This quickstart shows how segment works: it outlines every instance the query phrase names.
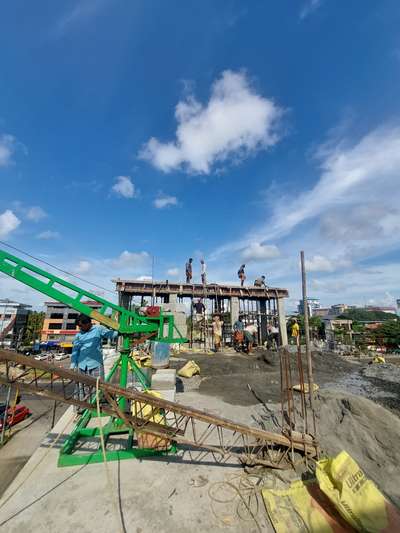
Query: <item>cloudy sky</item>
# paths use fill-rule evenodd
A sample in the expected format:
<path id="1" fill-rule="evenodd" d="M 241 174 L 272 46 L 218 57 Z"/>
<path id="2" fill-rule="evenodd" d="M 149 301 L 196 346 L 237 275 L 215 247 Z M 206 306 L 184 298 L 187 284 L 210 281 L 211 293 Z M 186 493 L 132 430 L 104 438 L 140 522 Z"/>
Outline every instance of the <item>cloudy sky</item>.
<path id="1" fill-rule="evenodd" d="M 326 305 L 343 302 L 392 304 L 399 295 L 400 250 L 400 6 L 398 1 L 279 0 L 176 2 L 149 0 L 65 0 L 61 2 L 15 0 L 3 2 L 0 24 L 0 239 L 92 282 L 112 289 L 111 278 L 135 278 L 153 275 L 158 279 L 182 280 L 186 258 L 195 257 L 195 276 L 199 277 L 199 258 L 206 258 L 209 281 L 236 283 L 239 263 L 246 262 L 249 280 L 265 273 L 269 285 L 289 288 L 291 309 L 300 294 L 299 251 L 306 251 L 310 293 Z M 46 299 L 12 280 L 0 276 L 0 296 L 37 304 Z"/>

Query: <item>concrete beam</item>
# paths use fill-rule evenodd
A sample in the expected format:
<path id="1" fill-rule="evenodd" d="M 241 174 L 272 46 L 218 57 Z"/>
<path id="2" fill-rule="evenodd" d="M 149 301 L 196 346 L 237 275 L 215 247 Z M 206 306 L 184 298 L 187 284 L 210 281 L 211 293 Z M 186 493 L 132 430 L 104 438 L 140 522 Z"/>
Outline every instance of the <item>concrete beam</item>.
<path id="1" fill-rule="evenodd" d="M 155 282 L 146 282 L 134 280 L 119 280 L 114 280 L 118 292 L 124 294 L 128 294 L 150 296 L 163 296 L 175 294 L 180 297 L 219 298 L 228 298 L 237 297 L 243 299 L 278 299 L 288 297 L 288 293 L 287 289 L 279 288 L 270 288 L 266 289 L 261 287 L 248 286 L 242 287 L 235 285 L 223 285 L 211 284 L 204 286 L 201 284 L 194 284 Z"/>

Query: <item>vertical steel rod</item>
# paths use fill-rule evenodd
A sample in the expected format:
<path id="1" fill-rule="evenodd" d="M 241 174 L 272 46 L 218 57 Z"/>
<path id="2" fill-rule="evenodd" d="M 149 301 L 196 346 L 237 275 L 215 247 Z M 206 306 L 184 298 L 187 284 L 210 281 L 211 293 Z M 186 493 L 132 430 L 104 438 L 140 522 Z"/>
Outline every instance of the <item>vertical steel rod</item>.
<path id="1" fill-rule="evenodd" d="M 3 423 L 1 435 L 0 444 L 3 445 L 4 441 L 5 430 L 6 428 L 8 416 L 8 410 L 10 401 L 11 391 L 11 385 L 9 385 L 8 389 L 6 402 L 3 420 Z"/>
<path id="2" fill-rule="evenodd" d="M 307 297 L 306 276 L 304 255 L 304 251 L 300 252 L 301 259 L 302 289 L 304 318 L 305 339 L 306 347 L 307 367 L 309 394 L 310 405 L 313 417 L 314 425 L 314 434 L 316 431 L 315 417 L 314 408 L 314 403 L 313 399 L 314 395 L 314 390 L 313 373 L 311 351 L 310 346 L 309 325 L 308 302 Z"/>

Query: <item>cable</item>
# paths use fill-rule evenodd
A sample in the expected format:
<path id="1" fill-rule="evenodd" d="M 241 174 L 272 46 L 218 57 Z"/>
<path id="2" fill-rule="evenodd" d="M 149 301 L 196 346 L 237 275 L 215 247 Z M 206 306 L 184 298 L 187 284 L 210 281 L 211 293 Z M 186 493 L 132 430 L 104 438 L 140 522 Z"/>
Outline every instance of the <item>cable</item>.
<path id="1" fill-rule="evenodd" d="M 76 275 L 71 272 L 64 270 L 46 261 L 34 256 L 23 250 L 7 243 L 4 241 L 0 240 L 0 244 L 8 247 L 33 259 L 46 265 L 67 275 L 75 278 L 83 282 L 110 293 L 115 295 L 115 291 L 113 291 L 97 284 L 89 281 Z"/>
<path id="2" fill-rule="evenodd" d="M 100 439 L 102 451 L 103 459 L 103 463 L 105 467 L 106 475 L 107 482 L 113 504 L 116 514 L 118 517 L 118 524 L 121 530 L 121 533 L 125 533 L 125 529 L 122 523 L 121 516 L 114 495 L 114 489 L 109 470 L 107 460 L 105 444 L 102 421 L 100 406 L 100 398 L 99 391 L 100 376 L 98 376 L 96 380 L 96 399 L 97 417 L 99 421 L 99 427 Z"/>

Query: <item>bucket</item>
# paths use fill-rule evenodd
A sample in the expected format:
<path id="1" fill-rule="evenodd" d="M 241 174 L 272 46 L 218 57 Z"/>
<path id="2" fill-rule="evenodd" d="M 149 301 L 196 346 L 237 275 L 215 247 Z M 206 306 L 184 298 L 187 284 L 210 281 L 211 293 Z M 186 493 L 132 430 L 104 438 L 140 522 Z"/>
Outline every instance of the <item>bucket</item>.
<path id="1" fill-rule="evenodd" d="M 156 369 L 163 368 L 168 368 L 169 366 L 170 348 L 170 344 L 156 341 L 152 341 L 151 344 L 152 359 L 151 364 L 152 368 Z"/>

